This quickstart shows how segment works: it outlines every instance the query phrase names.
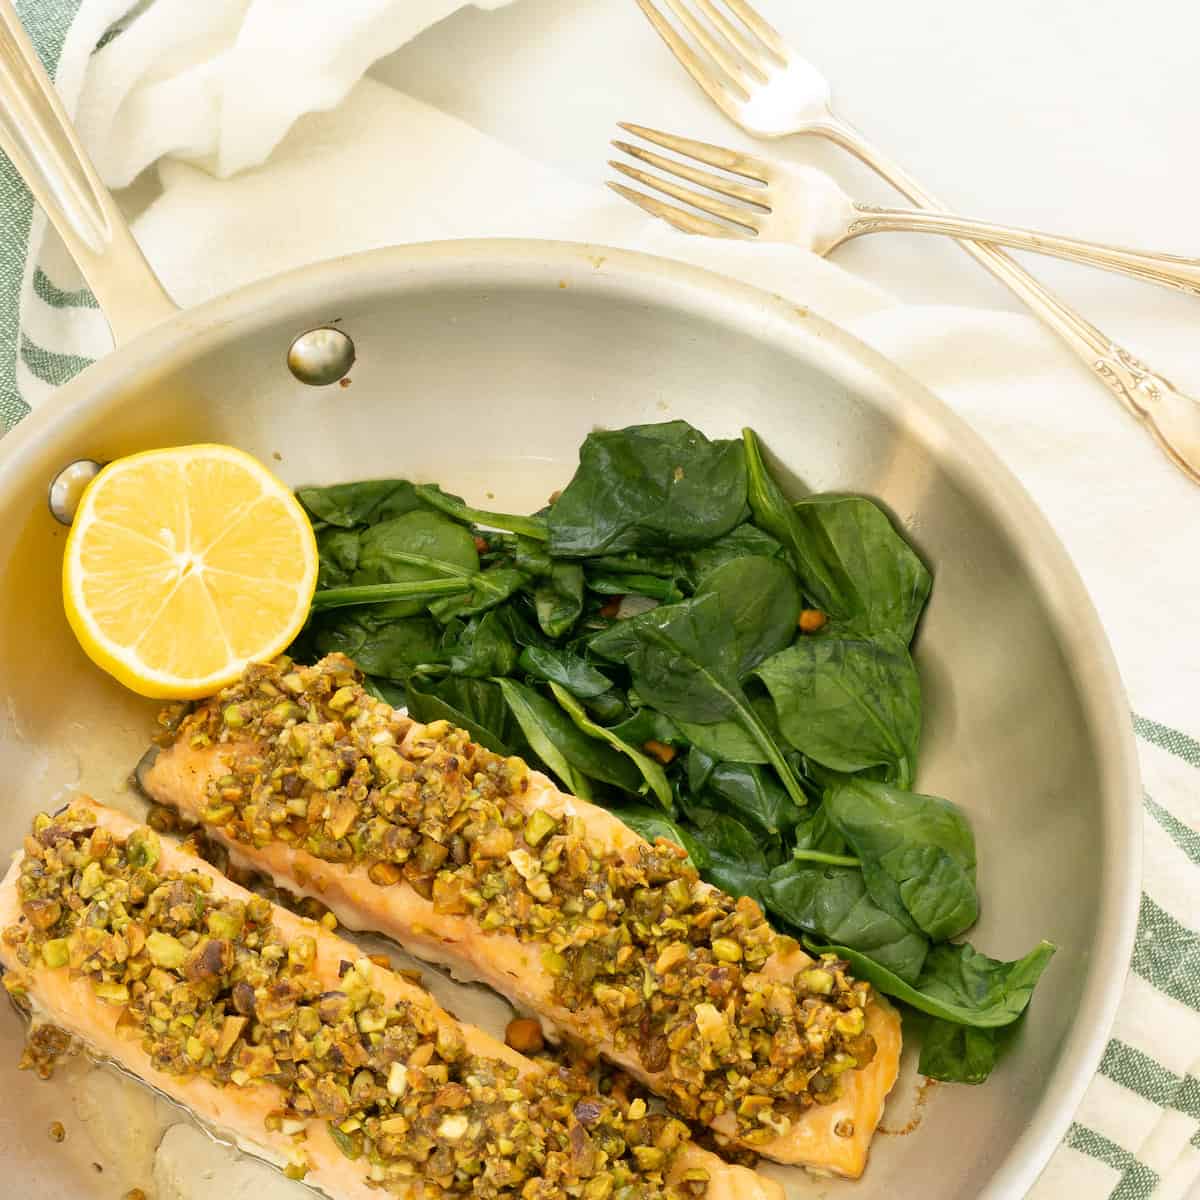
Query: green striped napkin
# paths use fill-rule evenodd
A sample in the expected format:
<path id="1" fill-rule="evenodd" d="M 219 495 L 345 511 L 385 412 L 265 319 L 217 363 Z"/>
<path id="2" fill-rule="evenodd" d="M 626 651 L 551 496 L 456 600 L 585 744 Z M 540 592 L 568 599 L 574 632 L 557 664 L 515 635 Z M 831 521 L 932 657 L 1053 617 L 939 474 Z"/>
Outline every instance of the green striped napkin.
<path id="1" fill-rule="evenodd" d="M 1200 742 L 1182 732 L 1137 715 L 1133 717 L 1146 793 L 1144 797 L 1145 874 L 1136 942 L 1124 998 L 1096 1078 L 1058 1151 L 1031 1194 L 1036 1200 L 1054 1200 L 1058 1197 L 1105 1196 L 1113 1200 L 1178 1200 L 1197 1194 L 1200 1183 L 1200 932 Z"/>
<path id="2" fill-rule="evenodd" d="M 22 299 L 34 272 L 28 261 L 30 245 L 40 243 L 40 238 L 30 238 L 36 224 L 39 234 L 45 223 L 39 211 L 36 215 L 32 198 L 7 160 L 0 155 L 0 293 L 5 299 L 0 311 L 0 420 L 6 430 L 30 410 L 19 375 L 31 372 L 51 386 L 63 383 L 87 363 L 69 361 L 74 356 L 60 356 L 28 342 L 21 332 Z M 15 7 L 49 71 L 56 73 L 65 43 L 84 0 L 15 0 Z"/>
<path id="3" fill-rule="evenodd" d="M 1139 715 L 1133 718 L 1147 793 L 1144 800 L 1146 871 L 1136 946 L 1122 1006 L 1101 1066 L 1065 1139 L 1031 1194 L 1038 1200 L 1181 1200 L 1191 1194 L 1200 1179 L 1200 722 L 1195 673 L 1182 685 L 1175 670 L 1167 709 L 1188 732 Z M 9 164 L 0 157 L 0 420 L 7 429 L 106 349 L 106 330 L 94 301 L 79 281 Z M 990 437 L 1054 517 L 1060 494 L 1046 481 L 1073 469 L 1071 444 L 1061 437 L 1043 479 L 1035 478 L 1035 457 L 1021 444 L 1027 430 L 1013 426 L 1011 391 L 1004 401 L 1007 425 L 1001 423 L 994 395 L 979 387 L 974 407 L 964 399 L 963 364 L 988 361 L 978 346 L 995 345 L 1002 372 L 1058 352 L 1031 341 L 1022 319 L 944 309 L 905 325 L 901 308 L 879 312 L 877 326 L 855 325 L 856 331 L 934 387 Z M 16 7 L 72 112 L 89 57 L 135 0 L 16 0 Z M 762 260 L 752 273 L 733 261 L 738 246 L 707 246 L 695 239 L 668 251 L 762 282 Z M 1067 378 L 1054 382 L 1058 413 L 1075 381 L 1082 389 L 1079 409 L 1101 422 L 1111 419 L 1091 381 Z M 1146 450 L 1143 464 L 1129 476 L 1152 478 L 1154 494 L 1164 493 L 1177 482 L 1154 450 Z M 1125 656 L 1135 702 L 1147 710 L 1162 690 L 1148 685 L 1140 663 Z M 1149 439 L 1131 425 L 1114 425 L 1123 453 L 1139 454 Z M 1091 562 L 1062 530 L 1094 590 L 1110 566 Z M 940 341 L 953 326 L 959 339 L 950 369 Z M 822 265 L 806 286 L 834 285 L 832 269 Z M 1183 587 L 1179 605 L 1196 604 L 1196 590 Z M 619 240 L 597 223 L 595 240 Z M 172 246 L 186 245 L 186 229 L 176 228 Z M 797 264 L 781 252 L 773 256 L 791 272 Z M 408 215 L 410 237 L 421 236 L 419 222 Z M 466 234 L 443 224 L 433 236 Z M 1181 622 L 1184 637 L 1197 626 L 1194 616 Z M 1038 404 L 1033 400 L 1022 419 L 1033 423 Z M 838 302 L 829 297 L 825 311 L 839 317 Z M 1175 512 L 1196 498 L 1181 492 Z M 234 180 L 205 193 L 207 203 Z M 870 309 L 877 291 L 862 302 Z M 1172 619 L 1165 604 L 1159 618 Z M 324 145 L 343 144 L 328 135 Z"/>

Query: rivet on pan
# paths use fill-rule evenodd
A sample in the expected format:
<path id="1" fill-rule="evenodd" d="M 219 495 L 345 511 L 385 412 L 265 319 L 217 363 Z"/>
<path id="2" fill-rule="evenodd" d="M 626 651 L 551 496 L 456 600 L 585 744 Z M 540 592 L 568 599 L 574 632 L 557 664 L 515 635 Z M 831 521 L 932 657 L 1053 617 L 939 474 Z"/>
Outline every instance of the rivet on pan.
<path id="1" fill-rule="evenodd" d="M 60 471 L 50 484 L 48 498 L 50 511 L 55 520 L 66 526 L 71 525 L 84 490 L 101 469 L 102 464 L 90 459 L 80 459 L 71 463 Z"/>
<path id="2" fill-rule="evenodd" d="M 349 371 L 354 363 L 356 354 L 353 341 L 342 331 L 331 327 L 320 327 L 301 334 L 290 346 L 287 357 L 288 368 L 297 380 L 310 386 L 327 386 L 341 380 Z"/>

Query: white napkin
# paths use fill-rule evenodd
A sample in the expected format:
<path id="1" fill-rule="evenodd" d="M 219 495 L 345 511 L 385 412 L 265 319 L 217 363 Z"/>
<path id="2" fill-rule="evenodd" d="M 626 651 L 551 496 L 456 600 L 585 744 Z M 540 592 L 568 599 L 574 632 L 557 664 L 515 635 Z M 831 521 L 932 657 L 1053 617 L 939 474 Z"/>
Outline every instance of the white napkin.
<path id="1" fill-rule="evenodd" d="M 157 0 L 91 59 L 78 109 L 77 124 L 107 185 L 116 189 L 128 185 L 147 166 L 165 155 L 196 162 L 223 178 L 265 159 L 300 114 L 335 107 L 371 65 L 462 6 L 465 0 L 233 0 Z M 478 7 L 495 8 L 510 0 L 474 0 Z"/>
<path id="2" fill-rule="evenodd" d="M 779 292 L 848 327 L 925 382 L 979 430 L 1031 490 L 1076 559 L 1116 649 L 1134 709 L 1146 787 L 1147 874 L 1136 963 L 1105 1060 L 1066 1141 L 1034 1193 L 1041 1200 L 1065 1195 L 1182 1198 L 1200 1176 L 1200 945 L 1195 897 L 1200 850 L 1200 608 L 1195 537 L 1200 496 L 1047 332 L 1027 317 L 957 308 L 902 306 L 864 280 L 798 249 L 689 238 L 648 219 L 600 189 L 561 174 L 444 113 L 369 79 L 354 83 L 370 61 L 458 6 L 451 0 L 361 0 L 333 5 L 302 0 L 160 0 L 90 59 L 78 121 L 108 180 L 125 183 L 159 155 L 162 193 L 134 223 L 137 236 L 172 294 L 185 305 L 307 261 L 386 244 L 464 236 L 525 235 L 605 242 L 687 259 Z M 21 325 L 28 344 L 56 358 L 24 353 L 18 371 L 23 396 L 36 404 L 64 374 L 54 364 L 76 365 L 105 352 L 108 334 L 97 311 L 63 301 L 80 283 L 51 242 L 38 259 L 51 289 L 26 286 Z M 64 48 L 59 80 L 68 97 L 102 23 L 95 14 L 115 0 L 86 0 Z M 530 94 L 530 105 L 568 104 L 570 96 Z M 529 64 L 547 47 L 528 45 Z"/>

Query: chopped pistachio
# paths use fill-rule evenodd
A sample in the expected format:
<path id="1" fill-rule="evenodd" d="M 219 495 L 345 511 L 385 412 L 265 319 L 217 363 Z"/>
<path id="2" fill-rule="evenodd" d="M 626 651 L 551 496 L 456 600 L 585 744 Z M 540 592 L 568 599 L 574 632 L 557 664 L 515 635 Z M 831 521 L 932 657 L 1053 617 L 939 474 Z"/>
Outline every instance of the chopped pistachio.
<path id="1" fill-rule="evenodd" d="M 148 935 L 146 941 L 146 948 L 151 960 L 156 966 L 170 970 L 181 968 L 189 952 L 175 936 L 155 930 Z"/>
<path id="2" fill-rule="evenodd" d="M 654 969 L 657 974 L 662 975 L 667 974 L 684 963 L 690 955 L 690 947 L 684 942 L 670 942 L 660 952 L 654 964 Z"/>
<path id="3" fill-rule="evenodd" d="M 127 843 L 127 855 L 132 866 L 139 867 L 153 867 L 159 859 L 161 851 L 161 845 L 157 836 L 152 829 L 147 828 L 133 831 Z"/>
<path id="4" fill-rule="evenodd" d="M 556 951 L 549 947 L 542 950 L 541 958 L 542 964 L 552 975 L 559 975 L 566 971 L 568 965 L 566 959 Z"/>
<path id="5" fill-rule="evenodd" d="M 83 871 L 79 886 L 79 893 L 82 898 L 89 899 L 95 895 L 103 885 L 104 879 L 103 870 L 99 862 L 93 861 L 87 864 Z"/>
<path id="6" fill-rule="evenodd" d="M 358 1159 L 362 1154 L 363 1150 L 361 1138 L 357 1138 L 344 1132 L 335 1123 L 329 1123 L 328 1128 L 331 1137 L 343 1155 L 352 1160 Z"/>
<path id="7" fill-rule="evenodd" d="M 862 1033 L 865 1026 L 865 1016 L 862 1009 L 857 1008 L 842 1014 L 835 1019 L 834 1026 L 838 1032 L 852 1037 Z"/>
<path id="8" fill-rule="evenodd" d="M 469 1119 L 465 1114 L 455 1113 L 443 1119 L 437 1129 L 437 1137 L 449 1141 L 457 1141 L 465 1135 L 469 1126 Z"/>
<path id="9" fill-rule="evenodd" d="M 558 828 L 558 823 L 554 817 L 543 809 L 539 808 L 533 811 L 526 822 L 523 832 L 524 838 L 528 845 L 536 847 Z"/>
<path id="10" fill-rule="evenodd" d="M 237 939 L 241 934 L 244 923 L 244 919 L 240 913 L 223 910 L 218 910 L 209 913 L 206 918 L 207 929 L 215 938 L 232 941 Z"/>
<path id="11" fill-rule="evenodd" d="M 712 952 L 718 960 L 729 963 L 740 962 L 743 956 L 742 949 L 739 943 L 731 937 L 721 937 L 713 940 L 711 944 Z"/>
<path id="12" fill-rule="evenodd" d="M 70 955 L 68 941 L 63 937 L 46 941 L 41 948 L 42 959 L 49 968 L 59 968 L 67 965 Z"/>
<path id="13" fill-rule="evenodd" d="M 678 846 L 664 839 L 618 849 L 597 838 L 579 814 L 555 816 L 540 805 L 525 763 L 493 754 L 444 721 L 418 726 L 366 692 L 351 661 L 334 653 L 310 668 L 285 659 L 248 668 L 242 679 L 177 723 L 173 736 L 187 746 L 232 745 L 250 753 L 229 755 L 230 773 L 209 786 L 202 816 L 222 842 L 290 846 L 368 877 L 375 886 L 406 888 L 435 912 L 467 919 L 483 936 L 500 935 L 521 941 L 550 977 L 554 1004 L 610 1024 L 600 1032 L 639 1056 L 646 1069 L 662 1075 L 680 1112 L 707 1124 L 728 1111 L 737 1114 L 737 1135 L 761 1144 L 813 1106 L 836 1099 L 840 1072 L 870 1061 L 875 1047 L 856 1017 L 871 1000 L 870 986 L 850 978 L 847 964 L 830 955 L 787 978 L 764 969 L 772 956 L 788 960 L 800 947 L 776 935 L 753 899 L 736 900 L 706 885 Z M 395 1035 L 365 983 L 361 990 L 343 981 L 359 1041 L 371 1050 Z M 301 1065 L 330 1048 L 329 1027 L 309 1035 L 299 1017 Z M 624 1195 L 625 1182 L 597 1178 L 573 1195 Z M 740 1103 L 750 1094 L 767 1097 L 762 1112 L 741 1114 Z M 222 716 L 233 705 L 243 723 L 232 728 Z M 303 971 L 285 947 L 280 952 L 293 972 Z"/>
<path id="14" fill-rule="evenodd" d="M 803 972 L 798 979 L 799 984 L 804 990 L 817 995 L 828 995 L 833 991 L 834 983 L 834 976 L 828 971 L 821 968 L 813 968 Z"/>

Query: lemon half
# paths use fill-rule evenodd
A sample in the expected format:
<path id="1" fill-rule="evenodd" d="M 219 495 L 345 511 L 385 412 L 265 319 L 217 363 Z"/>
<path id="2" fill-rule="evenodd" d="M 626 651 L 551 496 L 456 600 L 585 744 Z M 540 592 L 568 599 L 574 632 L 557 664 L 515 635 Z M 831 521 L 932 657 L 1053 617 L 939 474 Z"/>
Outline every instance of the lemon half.
<path id="1" fill-rule="evenodd" d="M 132 690 L 149 697 L 189 699 L 209 695 L 236 679 L 247 663 L 267 660 L 287 648 L 305 621 L 317 580 L 318 556 L 312 527 L 292 492 L 252 456 L 229 446 L 204 444 L 141 452 L 110 463 L 94 478 L 83 495 L 66 544 L 63 573 L 64 604 L 69 623 L 89 658 Z"/>

